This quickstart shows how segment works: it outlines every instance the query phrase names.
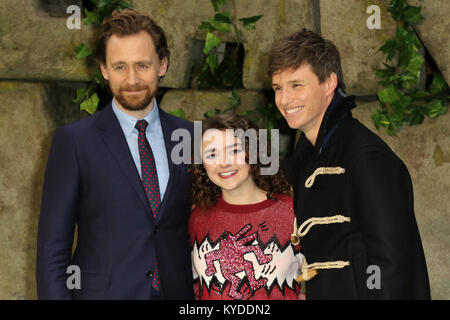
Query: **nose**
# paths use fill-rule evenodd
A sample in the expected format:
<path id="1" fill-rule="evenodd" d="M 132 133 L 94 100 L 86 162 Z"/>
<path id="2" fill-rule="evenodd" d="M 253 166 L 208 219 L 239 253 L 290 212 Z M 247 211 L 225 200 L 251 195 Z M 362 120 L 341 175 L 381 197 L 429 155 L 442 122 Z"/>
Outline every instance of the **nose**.
<path id="1" fill-rule="evenodd" d="M 219 165 L 220 169 L 226 169 L 232 165 L 231 163 L 228 163 L 227 164 L 227 159 L 225 158 L 226 159 L 222 159 L 221 163 Z M 228 159 L 228 162 L 231 160 L 229 159 Z"/>
<path id="2" fill-rule="evenodd" d="M 290 103 L 292 99 L 292 96 L 289 90 L 287 89 L 283 89 L 285 90 L 280 90 L 278 94 L 278 98 L 279 104 L 278 102 L 279 107 L 283 107 Z"/>
<path id="3" fill-rule="evenodd" d="M 139 82 L 139 78 L 137 73 L 135 69 L 130 67 L 127 76 L 127 80 L 128 84 L 133 85 L 138 83 Z"/>

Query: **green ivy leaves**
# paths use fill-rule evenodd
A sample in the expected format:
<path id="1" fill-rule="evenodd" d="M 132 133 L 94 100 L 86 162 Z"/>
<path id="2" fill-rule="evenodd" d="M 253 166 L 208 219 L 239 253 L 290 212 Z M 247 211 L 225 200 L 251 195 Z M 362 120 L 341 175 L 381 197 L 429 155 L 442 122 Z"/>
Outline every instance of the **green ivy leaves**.
<path id="1" fill-rule="evenodd" d="M 80 43 L 75 49 L 77 59 L 84 59 L 91 55 L 93 52 L 93 50 L 91 49 L 83 43 Z"/>
<path id="2" fill-rule="evenodd" d="M 406 0 L 391 0 L 388 8 L 388 12 L 390 12 L 394 20 L 400 22 L 404 22 L 412 24 L 420 22 L 424 19 L 421 13 L 421 7 L 412 6 L 408 4 Z"/>
<path id="3" fill-rule="evenodd" d="M 226 2 L 226 0 L 211 0 L 212 6 L 213 4 L 214 10 L 215 12 L 219 11 L 225 4 Z"/>
<path id="4" fill-rule="evenodd" d="M 206 38 L 205 45 L 203 49 L 203 53 L 206 55 L 210 53 L 211 49 L 216 48 L 219 46 L 222 41 L 221 38 L 217 37 L 211 33 L 209 32 L 208 31 Z"/>
<path id="5" fill-rule="evenodd" d="M 224 33 L 231 32 L 232 17 L 230 12 L 224 12 L 222 13 L 218 13 L 212 18 L 211 18 L 207 21 L 202 21 L 201 26 L 200 24 L 199 29 L 206 29 L 210 32 L 218 31 Z"/>
<path id="6" fill-rule="evenodd" d="M 239 21 L 241 21 L 244 28 L 248 30 L 253 30 L 256 28 L 255 25 L 257 21 L 261 18 L 262 18 L 262 15 L 258 15 L 256 16 L 255 16 L 244 18 L 239 19 Z"/>
<path id="7" fill-rule="evenodd" d="M 394 19 L 398 22 L 396 36 L 392 39 L 388 39 L 379 50 L 386 54 L 386 62 L 383 69 L 375 69 L 376 75 L 380 78 L 378 96 L 381 108 L 372 115 L 372 119 L 377 129 L 383 126 L 389 135 L 394 135 L 405 122 L 411 125 L 421 124 L 426 116 L 434 118 L 446 112 L 449 90 L 447 85 L 441 74 L 434 73 L 430 84 L 424 89 L 419 89 L 420 74 L 424 63 L 424 58 L 420 52 L 421 44 L 411 24 L 422 21 L 421 7 L 410 6 L 406 0 L 391 0 L 388 10 Z M 387 63 L 396 62 L 391 65 Z"/>
<path id="8" fill-rule="evenodd" d="M 90 0 L 96 7 L 94 10 L 90 11 L 86 9 L 84 10 L 85 18 L 83 19 L 83 23 L 97 26 L 101 25 L 102 22 L 105 17 L 110 16 L 113 11 L 117 9 L 119 10 L 123 10 L 127 8 L 131 8 L 131 4 L 127 1 L 123 0 Z"/>
<path id="9" fill-rule="evenodd" d="M 208 31 L 206 38 L 205 44 L 203 50 L 203 52 L 206 56 L 206 63 L 209 67 L 210 72 L 214 75 L 215 75 L 215 71 L 218 65 L 219 64 L 217 55 L 213 52 L 212 54 L 211 51 L 214 48 L 218 48 L 222 41 L 222 39 L 216 36 L 209 32 Z"/>
<path id="10" fill-rule="evenodd" d="M 183 109 L 179 108 L 173 111 L 168 111 L 168 113 L 177 117 L 184 119 L 186 119 L 186 115 Z"/>
<path id="11" fill-rule="evenodd" d="M 80 106 L 80 110 L 83 110 L 91 114 L 95 113 L 98 107 L 99 99 L 97 93 L 95 93 L 83 101 Z"/>
<path id="12" fill-rule="evenodd" d="M 220 89 L 229 88 L 233 88 L 232 94 L 228 99 L 228 107 L 224 110 L 216 109 L 210 110 L 204 113 L 204 118 L 209 118 L 224 112 L 235 111 L 241 102 L 239 93 L 235 87 L 241 87 L 240 72 L 236 67 L 237 55 L 237 51 L 241 42 L 241 37 L 235 17 L 228 11 L 222 9 L 227 4 L 227 0 L 211 0 L 214 10 L 214 16 L 207 20 L 200 23 L 199 30 L 207 30 L 203 53 L 205 56 L 202 65 L 194 65 L 193 74 L 196 74 L 196 81 L 193 85 L 194 88 L 201 89 L 207 89 L 216 88 Z M 270 129 L 279 127 L 282 116 L 272 104 L 268 104 L 255 109 L 240 113 L 258 124 L 262 128 Z M 230 56 L 224 55 L 223 59 L 219 64 L 219 59 L 216 51 L 223 42 L 222 35 L 227 33 L 233 33 L 235 42 L 238 44 Z M 245 30 L 256 30 L 256 23 L 264 16 L 260 15 L 245 17 L 237 19 Z"/>
<path id="13" fill-rule="evenodd" d="M 214 16 L 210 18 L 206 21 L 202 21 L 198 29 L 207 31 L 204 46 L 202 50 L 204 56 L 201 63 L 194 63 L 191 85 L 197 89 L 203 89 L 216 88 L 220 89 L 237 87 L 242 86 L 241 79 L 241 72 L 237 67 L 239 46 L 241 43 L 241 36 L 237 24 L 235 23 L 236 19 L 231 12 L 224 9 L 225 5 L 227 4 L 227 0 L 211 0 L 214 10 Z M 219 58 L 218 49 L 223 42 L 223 35 L 232 33 L 236 45 L 232 52 L 225 50 L 223 58 Z M 242 24 L 243 28 L 247 30 L 254 30 L 256 22 L 263 16 L 259 15 L 258 16 L 246 17 L 238 19 Z"/>

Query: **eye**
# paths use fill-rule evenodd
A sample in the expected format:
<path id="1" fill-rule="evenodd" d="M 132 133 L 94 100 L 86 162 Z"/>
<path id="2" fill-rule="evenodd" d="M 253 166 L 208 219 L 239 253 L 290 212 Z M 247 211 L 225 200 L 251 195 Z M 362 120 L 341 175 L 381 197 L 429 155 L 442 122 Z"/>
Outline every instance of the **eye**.
<path id="1" fill-rule="evenodd" d="M 205 158 L 206 159 L 214 159 L 216 155 L 214 154 L 216 153 L 210 153 L 206 155 Z"/>
<path id="2" fill-rule="evenodd" d="M 140 70 L 144 70 L 148 69 L 148 65 L 144 64 L 140 64 L 139 66 L 138 64 L 138 69 Z"/>
<path id="3" fill-rule="evenodd" d="M 279 87 L 273 87 L 273 90 L 276 92 L 281 90 L 281 88 Z"/>
<path id="4" fill-rule="evenodd" d="M 125 68 L 124 67 L 123 65 L 118 65 L 114 67 L 114 70 L 117 71 L 121 71 Z"/>
<path id="5" fill-rule="evenodd" d="M 294 88 L 303 87 L 303 85 L 299 83 L 294 83 L 293 86 Z"/>

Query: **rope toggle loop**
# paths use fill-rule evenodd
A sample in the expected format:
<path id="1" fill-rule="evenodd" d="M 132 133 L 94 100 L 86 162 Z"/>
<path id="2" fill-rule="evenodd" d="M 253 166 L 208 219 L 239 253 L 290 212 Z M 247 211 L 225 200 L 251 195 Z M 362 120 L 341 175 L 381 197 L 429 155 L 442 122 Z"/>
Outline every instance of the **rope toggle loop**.
<path id="1" fill-rule="evenodd" d="M 320 217 L 314 217 L 310 218 L 303 222 L 301 226 L 297 229 L 297 218 L 294 219 L 294 230 L 291 236 L 291 241 L 294 245 L 298 245 L 300 242 L 300 238 L 305 236 L 309 231 L 311 227 L 317 224 L 331 224 L 336 223 L 351 222 L 351 217 L 346 217 L 342 215 L 334 215 L 336 216 Z"/>
<path id="2" fill-rule="evenodd" d="M 306 180 L 305 185 L 306 188 L 310 188 L 314 183 L 316 176 L 322 174 L 341 174 L 345 173 L 345 169 L 341 167 L 318 167 L 311 176 Z"/>

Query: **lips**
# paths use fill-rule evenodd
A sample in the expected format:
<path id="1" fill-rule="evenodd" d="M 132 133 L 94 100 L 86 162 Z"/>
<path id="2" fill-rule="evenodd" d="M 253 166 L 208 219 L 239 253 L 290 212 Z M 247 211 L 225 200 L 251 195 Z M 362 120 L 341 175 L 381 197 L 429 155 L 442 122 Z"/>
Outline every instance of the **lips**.
<path id="1" fill-rule="evenodd" d="M 142 87 L 136 86 L 137 87 L 130 86 L 132 87 L 121 87 L 120 90 L 122 92 L 124 92 L 128 94 L 136 94 L 146 90 L 147 88 L 146 86 Z"/>
<path id="2" fill-rule="evenodd" d="M 237 170 L 233 170 L 231 171 L 223 172 L 218 174 L 220 178 L 225 179 L 231 178 L 233 176 L 239 171 Z"/>
<path id="3" fill-rule="evenodd" d="M 291 115 L 302 110 L 305 107 L 303 106 L 299 106 L 297 107 L 292 108 L 288 109 L 285 109 L 286 114 Z"/>
<path id="4" fill-rule="evenodd" d="M 132 95 L 136 95 L 141 93 L 145 91 L 143 89 L 141 90 L 124 90 L 121 92 L 125 92 L 127 94 Z"/>

